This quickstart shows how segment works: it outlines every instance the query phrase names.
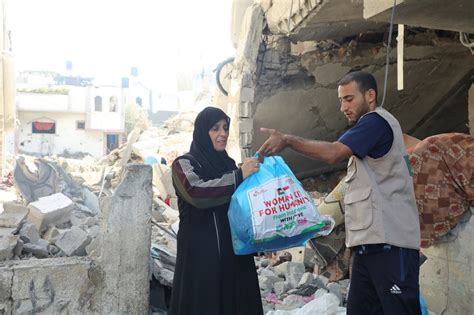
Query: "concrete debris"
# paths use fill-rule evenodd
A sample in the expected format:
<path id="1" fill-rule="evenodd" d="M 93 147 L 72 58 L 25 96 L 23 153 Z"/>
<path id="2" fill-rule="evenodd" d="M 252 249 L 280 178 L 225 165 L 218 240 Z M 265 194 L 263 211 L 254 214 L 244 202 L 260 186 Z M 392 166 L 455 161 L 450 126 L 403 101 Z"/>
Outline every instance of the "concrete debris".
<path id="1" fill-rule="evenodd" d="M 46 244 L 41 242 L 36 244 L 30 243 L 25 243 L 23 246 L 23 252 L 26 253 L 30 253 L 39 258 L 46 258 L 49 256 L 48 247 L 48 242 L 46 242 Z"/>
<path id="2" fill-rule="evenodd" d="M 97 214 L 97 212 L 95 212 L 90 209 L 86 206 L 78 203 L 75 204 L 75 209 L 73 210 L 79 211 L 83 213 L 88 216 L 93 216 Z"/>
<path id="3" fill-rule="evenodd" d="M 55 256 L 59 253 L 60 253 L 60 249 L 56 246 L 52 244 L 51 244 L 49 245 L 48 246 L 48 253 L 49 251 L 50 255 Z"/>
<path id="4" fill-rule="evenodd" d="M 19 258 L 21 256 L 24 244 L 24 242 L 20 239 L 18 239 L 17 245 L 15 247 L 13 252 L 14 254 L 14 259 Z"/>
<path id="5" fill-rule="evenodd" d="M 54 226 L 49 226 L 49 227 L 43 235 L 43 239 L 47 240 L 48 241 L 52 244 L 56 244 L 55 243 L 61 232 L 61 231 Z"/>
<path id="6" fill-rule="evenodd" d="M 97 238 L 100 233 L 101 230 L 99 226 L 98 225 L 94 225 L 92 226 L 88 226 L 90 227 L 86 228 L 86 231 L 91 239 Z"/>
<path id="7" fill-rule="evenodd" d="M 7 235 L 5 236 L 0 238 L 0 261 L 12 259 L 13 257 L 14 250 L 17 245 L 19 237 L 15 235 Z"/>
<path id="8" fill-rule="evenodd" d="M 42 197 L 48 196 L 57 192 L 58 192 L 58 175 L 55 169 L 43 159 L 37 159 L 32 163 L 27 163 L 25 157 L 21 156 L 16 161 L 16 165 L 13 174 L 15 184 L 18 189 L 26 201 L 27 204 L 37 200 Z"/>
<path id="9" fill-rule="evenodd" d="M 305 304 L 301 307 L 297 309 L 289 310 L 281 310 L 271 311 L 266 314 L 268 315 L 339 315 L 346 314 L 346 311 L 344 307 L 340 307 L 337 297 L 330 293 L 327 293 L 322 296 L 314 299 Z M 296 306 L 302 300 L 293 298 L 286 303 L 294 303 L 290 306 Z"/>
<path id="10" fill-rule="evenodd" d="M 29 207 L 30 211 L 28 217 L 28 221 L 33 222 L 40 232 L 46 230 L 49 225 L 57 225 L 69 221 L 74 204 L 68 197 L 61 193 L 57 193 L 49 196 L 40 198 L 38 201 L 30 203 Z"/>
<path id="11" fill-rule="evenodd" d="M 23 242 L 26 243 L 36 243 L 40 238 L 39 233 L 37 228 L 34 224 L 30 223 L 24 223 L 19 232 L 20 237 Z"/>
<path id="12" fill-rule="evenodd" d="M 15 234 L 18 230 L 17 228 L 0 228 L 0 237 L 11 235 Z"/>
<path id="13" fill-rule="evenodd" d="M 93 215 L 94 215 L 98 214 L 100 210 L 98 197 L 88 189 L 87 188 L 83 188 L 82 192 L 83 192 L 84 199 L 84 203 L 85 207 L 87 207 L 92 214 Z"/>
<path id="14" fill-rule="evenodd" d="M 154 206 L 152 211 L 152 215 L 154 219 L 158 222 L 162 222 L 173 223 L 178 220 L 179 216 L 179 212 L 169 206 L 163 201 L 155 197 L 154 202 Z"/>
<path id="15" fill-rule="evenodd" d="M 4 212 L 0 213 L 0 227 L 11 228 L 17 228 L 21 224 L 28 214 L 29 211 L 28 208 L 22 205 L 11 202 L 3 203 Z"/>
<path id="16" fill-rule="evenodd" d="M 78 227 L 74 226 L 71 229 L 66 231 L 60 235 L 56 241 L 55 245 L 61 250 L 68 256 L 74 256 L 72 255 L 83 256 L 86 254 L 85 247 L 90 243 L 90 239 L 85 231 Z"/>
<path id="17" fill-rule="evenodd" d="M 312 273 L 307 272 L 305 273 L 304 273 L 300 280 L 299 284 L 298 282 L 298 287 L 304 286 L 305 285 L 312 284 L 314 280 L 314 277 Z"/>
<path id="18" fill-rule="evenodd" d="M 337 307 L 346 305 L 348 281 L 342 281 L 339 283 L 330 283 L 326 277 L 304 271 L 309 269 L 301 262 L 286 261 L 276 266 L 272 266 L 268 264 L 269 258 L 260 256 L 255 258 L 256 266 L 260 266 L 257 271 L 261 291 L 264 310 L 269 314 L 280 314 L 279 312 L 286 312 L 281 314 L 297 314 L 312 301 L 317 300 L 322 301 L 322 297 L 330 293 L 335 299 Z M 289 257 L 288 252 L 300 251 L 301 247 L 282 251 L 283 257 Z M 301 260 L 301 256 L 293 254 L 297 260 Z M 335 309 L 341 312 L 345 310 L 343 307 Z M 266 267 L 262 267 L 263 260 Z M 273 255 L 278 257 L 278 253 Z M 273 261 L 278 261 L 278 259 L 273 259 Z"/>
<path id="19" fill-rule="evenodd" d="M 260 276 L 258 277 L 260 288 L 260 290 L 265 293 L 266 292 L 271 292 L 275 283 L 280 282 L 284 279 L 281 278 L 276 276 Z"/>

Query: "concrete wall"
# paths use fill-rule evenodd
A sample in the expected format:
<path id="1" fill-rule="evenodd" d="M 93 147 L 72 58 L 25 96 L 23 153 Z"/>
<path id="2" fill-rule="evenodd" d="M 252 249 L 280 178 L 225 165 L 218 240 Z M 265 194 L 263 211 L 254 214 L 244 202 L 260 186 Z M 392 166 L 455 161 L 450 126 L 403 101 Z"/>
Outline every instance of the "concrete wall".
<path id="1" fill-rule="evenodd" d="M 474 314 L 474 242 L 472 241 L 474 237 L 474 216 L 465 222 L 460 224 L 449 233 L 452 235 L 456 235 L 455 239 L 447 243 L 441 243 L 421 251 L 429 258 L 420 268 L 420 289 L 427 304 L 429 309 L 437 314 L 444 314 L 448 315 L 461 314 Z"/>
<path id="2" fill-rule="evenodd" d="M 348 128 L 345 117 L 339 111 L 337 96 L 337 81 L 346 73 L 353 69 L 361 69 L 372 73 L 377 80 L 379 88 L 379 103 L 381 103 L 384 80 L 385 49 L 381 42 L 356 45 L 348 43 L 338 46 L 317 46 L 316 41 L 311 45 L 305 41 L 307 49 L 298 55 L 291 54 L 289 44 L 284 45 L 284 38 L 274 36 L 269 38 L 265 51 L 260 51 L 258 59 L 262 61 L 253 101 L 250 102 L 252 125 L 247 139 L 251 139 L 249 155 L 253 154 L 267 137 L 259 132 L 260 127 L 275 128 L 285 132 L 312 139 L 334 141 Z M 390 66 L 385 107 L 400 121 L 403 131 L 421 138 L 438 133 L 457 131 L 464 132 L 467 109 L 467 94 L 466 83 L 474 70 L 474 56 L 455 40 L 439 39 L 444 41 L 442 45 L 434 44 L 433 38 L 423 42 L 419 39 L 409 38 L 405 42 L 405 89 L 397 92 L 396 85 L 397 79 L 395 66 Z M 327 171 L 331 166 L 307 159 L 287 149 L 282 155 L 296 173 L 301 176 Z M 391 51 L 391 62 L 396 63 L 395 50 Z M 250 106 L 241 102 L 241 109 Z M 240 134 L 247 132 L 241 128 Z M 447 102 L 456 97 L 456 101 Z"/>
<path id="3" fill-rule="evenodd" d="M 48 155 L 55 154 L 60 154 L 67 150 L 71 153 L 80 152 L 86 152 L 97 158 L 103 157 L 105 150 L 105 137 L 103 131 L 96 131 L 80 130 L 76 129 L 76 121 L 86 121 L 86 114 L 61 113 L 23 112 L 19 112 L 19 116 L 20 126 L 18 130 L 18 149 L 24 152 L 30 152 Z M 32 134 L 32 122 L 37 120 L 56 122 L 56 134 Z"/>
<path id="4" fill-rule="evenodd" d="M 90 276 L 92 267 L 89 259 L 74 257 L 69 258 L 47 259 L 11 262 L 0 264 L 0 313 L 5 314 L 54 314 L 91 313 L 90 300 L 97 288 Z"/>

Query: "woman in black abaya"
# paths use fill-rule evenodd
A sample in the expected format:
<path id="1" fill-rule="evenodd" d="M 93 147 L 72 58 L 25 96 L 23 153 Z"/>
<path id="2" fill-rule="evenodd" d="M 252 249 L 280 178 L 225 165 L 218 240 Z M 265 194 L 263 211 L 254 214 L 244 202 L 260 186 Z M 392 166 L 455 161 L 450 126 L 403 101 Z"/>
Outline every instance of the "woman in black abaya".
<path id="1" fill-rule="evenodd" d="M 252 255 L 236 256 L 233 251 L 227 213 L 232 194 L 244 179 L 259 169 L 258 159 L 247 159 L 240 168 L 236 167 L 234 160 L 228 156 L 225 150 L 229 133 L 230 118 L 220 109 L 207 106 L 196 118 L 190 152 L 177 158 L 172 165 L 173 183 L 177 193 L 180 216 L 176 267 L 174 275 L 170 315 L 202 314 L 207 315 L 244 315 L 263 314 L 260 293 L 254 261 Z"/>

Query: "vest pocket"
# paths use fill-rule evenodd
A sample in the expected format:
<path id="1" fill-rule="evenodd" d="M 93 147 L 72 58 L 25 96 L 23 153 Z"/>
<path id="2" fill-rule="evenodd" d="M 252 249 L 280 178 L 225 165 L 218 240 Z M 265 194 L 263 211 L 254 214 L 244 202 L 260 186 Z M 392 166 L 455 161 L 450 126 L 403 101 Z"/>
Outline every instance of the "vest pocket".
<path id="1" fill-rule="evenodd" d="M 372 189 L 369 187 L 364 187 L 347 192 L 344 198 L 345 208 L 345 221 L 346 227 L 350 230 L 361 230 L 366 229 L 372 225 L 373 219 L 373 212 L 371 198 L 370 198 Z"/>

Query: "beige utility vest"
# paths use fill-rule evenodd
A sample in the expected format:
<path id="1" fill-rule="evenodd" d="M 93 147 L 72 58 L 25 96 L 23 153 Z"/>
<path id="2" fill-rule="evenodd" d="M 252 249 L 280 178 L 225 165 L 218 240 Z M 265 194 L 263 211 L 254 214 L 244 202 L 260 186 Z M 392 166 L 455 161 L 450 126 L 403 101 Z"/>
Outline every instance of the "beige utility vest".
<path id="1" fill-rule="evenodd" d="M 400 124 L 390 113 L 382 108 L 378 108 L 374 111 L 385 119 L 392 129 L 394 138 L 390 151 L 382 157 L 375 159 L 367 156 L 362 159 L 352 156 L 348 163 L 346 181 L 348 185 L 348 189 L 344 198 L 345 206 L 346 241 L 346 246 L 351 247 L 359 245 L 385 243 L 400 247 L 416 249 L 420 248 L 420 231 L 418 211 L 416 206 L 413 185 L 408 157 L 405 148 Z"/>

